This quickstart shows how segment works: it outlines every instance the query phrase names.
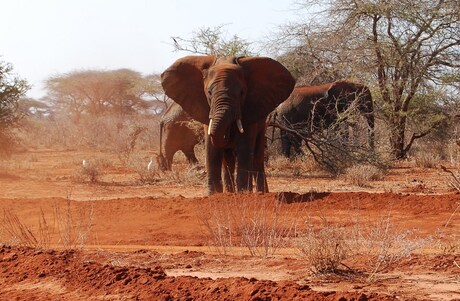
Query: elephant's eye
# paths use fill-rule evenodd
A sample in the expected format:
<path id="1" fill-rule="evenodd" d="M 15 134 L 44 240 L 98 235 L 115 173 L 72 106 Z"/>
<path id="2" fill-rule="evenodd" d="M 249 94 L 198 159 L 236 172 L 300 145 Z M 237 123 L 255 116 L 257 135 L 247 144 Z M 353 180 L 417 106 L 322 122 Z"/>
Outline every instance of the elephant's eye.
<path id="1" fill-rule="evenodd" d="M 212 96 L 212 89 L 208 89 L 207 91 L 209 96 Z"/>

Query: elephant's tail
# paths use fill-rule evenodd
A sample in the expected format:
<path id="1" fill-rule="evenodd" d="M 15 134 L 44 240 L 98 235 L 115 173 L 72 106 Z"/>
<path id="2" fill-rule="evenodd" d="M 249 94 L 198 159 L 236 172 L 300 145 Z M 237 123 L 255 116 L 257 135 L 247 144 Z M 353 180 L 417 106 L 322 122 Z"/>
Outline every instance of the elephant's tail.
<path id="1" fill-rule="evenodd" d="M 270 144 L 272 144 L 274 140 L 275 132 L 275 126 L 271 125 L 272 124 L 277 122 L 277 114 L 276 110 L 269 114 L 266 120 L 266 128 L 269 126 L 273 127 L 272 128 L 271 139 Z M 270 140 L 270 137 L 269 138 Z"/>
<path id="2" fill-rule="evenodd" d="M 162 138 L 164 123 L 163 121 L 160 121 L 160 130 L 159 137 L 160 143 L 159 147 L 160 149 L 159 153 L 160 151 L 160 156 L 164 156 L 162 154 Z"/>

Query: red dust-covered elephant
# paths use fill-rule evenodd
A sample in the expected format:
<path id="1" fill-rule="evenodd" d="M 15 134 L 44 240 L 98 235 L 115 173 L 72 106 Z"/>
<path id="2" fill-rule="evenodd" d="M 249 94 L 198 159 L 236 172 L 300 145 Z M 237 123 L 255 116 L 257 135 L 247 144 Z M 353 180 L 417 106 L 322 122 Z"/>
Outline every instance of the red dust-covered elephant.
<path id="1" fill-rule="evenodd" d="M 171 170 L 174 156 L 177 151 L 182 151 L 186 158 L 189 164 L 193 165 L 198 164 L 194 149 L 197 144 L 203 141 L 203 128 L 202 124 L 192 119 L 182 108 L 179 104 L 173 102 L 166 110 L 162 116 L 160 122 L 160 153 L 156 160 L 161 170 Z"/>
<path id="2" fill-rule="evenodd" d="M 301 131 L 312 132 L 328 128 L 339 120 L 341 114 L 349 109 L 354 104 L 362 116 L 366 119 L 368 127 L 368 140 L 370 148 L 374 148 L 374 117 L 373 100 L 369 88 L 362 84 L 344 80 L 337 81 L 317 86 L 301 86 L 295 87 L 292 93 L 287 100 L 280 104 L 272 114 L 271 118 L 289 128 L 296 129 Z M 287 157 L 291 157 L 291 146 L 296 154 L 300 154 L 301 139 L 282 130 L 280 131 L 282 150 L 283 155 Z"/>
<path id="3" fill-rule="evenodd" d="M 296 82 L 289 71 L 280 63 L 270 58 L 264 57 L 223 57 L 219 58 L 214 56 L 188 56 L 178 60 L 162 73 L 161 79 L 166 95 L 175 100 L 194 119 L 208 126 L 205 138 L 207 179 L 208 193 L 222 192 L 224 188 L 228 191 L 252 191 L 254 180 L 257 191 L 264 192 L 268 191 L 264 168 L 265 130 L 265 120 L 268 114 L 289 96 Z M 224 170 L 224 181 L 222 181 L 222 166 Z M 236 182 L 234 177 L 236 165 Z"/>

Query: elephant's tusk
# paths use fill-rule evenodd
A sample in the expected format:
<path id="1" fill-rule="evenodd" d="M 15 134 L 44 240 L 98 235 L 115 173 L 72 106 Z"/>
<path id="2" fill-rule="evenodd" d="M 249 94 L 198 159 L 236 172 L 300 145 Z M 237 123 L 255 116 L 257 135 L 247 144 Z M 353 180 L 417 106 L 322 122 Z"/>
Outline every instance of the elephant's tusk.
<path id="1" fill-rule="evenodd" d="M 211 117 L 208 127 L 208 133 L 206 134 L 210 135 L 211 133 L 212 118 Z"/>
<path id="2" fill-rule="evenodd" d="M 239 118 L 237 121 L 237 126 L 240 133 L 243 134 L 244 132 L 244 131 L 241 120 Z"/>

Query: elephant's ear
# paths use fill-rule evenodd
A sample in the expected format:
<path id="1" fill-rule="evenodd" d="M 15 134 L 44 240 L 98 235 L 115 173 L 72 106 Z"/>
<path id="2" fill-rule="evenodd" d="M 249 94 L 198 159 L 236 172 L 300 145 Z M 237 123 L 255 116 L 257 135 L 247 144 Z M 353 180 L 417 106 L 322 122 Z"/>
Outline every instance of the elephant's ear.
<path id="1" fill-rule="evenodd" d="M 179 59 L 175 62 L 161 74 L 161 83 L 166 95 L 181 105 L 184 110 L 194 119 L 202 123 L 209 124 L 209 105 L 204 91 L 203 76 L 203 71 L 209 68 L 215 60 L 215 56 L 187 56 Z"/>
<path id="2" fill-rule="evenodd" d="M 250 124 L 266 118 L 268 114 L 274 110 L 277 106 L 289 97 L 295 85 L 295 81 L 290 72 L 280 63 L 270 58 L 264 57 L 248 57 L 238 59 L 238 64 L 242 66 L 245 71 L 247 80 L 248 90 L 245 103 L 245 107 L 243 111 L 243 119 L 246 124 Z"/>

